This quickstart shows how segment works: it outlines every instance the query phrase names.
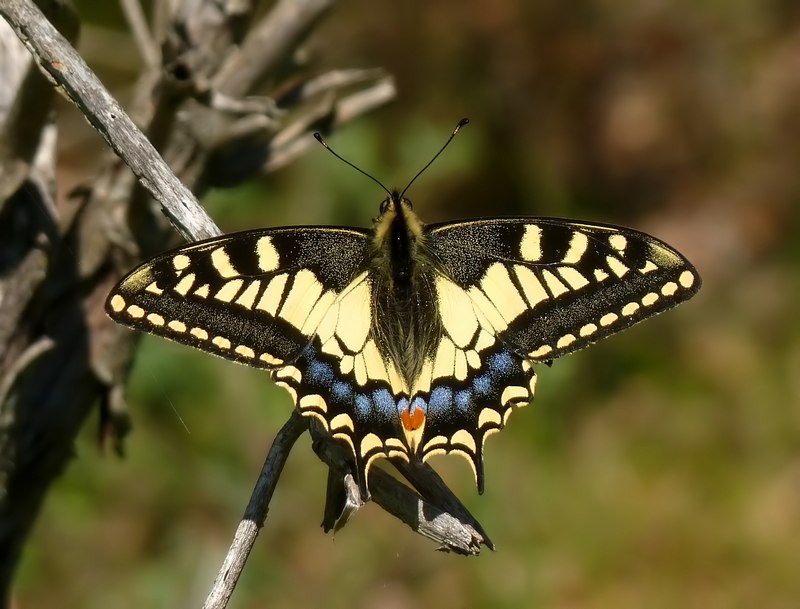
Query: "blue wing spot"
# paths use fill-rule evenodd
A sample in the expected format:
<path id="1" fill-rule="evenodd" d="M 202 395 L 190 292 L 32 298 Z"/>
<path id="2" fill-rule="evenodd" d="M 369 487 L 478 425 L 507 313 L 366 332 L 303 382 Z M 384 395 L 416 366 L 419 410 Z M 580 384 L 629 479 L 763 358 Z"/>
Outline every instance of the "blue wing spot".
<path id="1" fill-rule="evenodd" d="M 381 412 L 387 416 L 391 416 L 391 414 L 396 408 L 396 402 L 389 390 L 385 388 L 380 388 L 372 392 L 372 399 L 373 403 Z"/>
<path id="2" fill-rule="evenodd" d="M 468 412 L 470 408 L 472 400 L 472 391 L 468 390 L 461 390 L 456 393 L 455 400 L 456 407 L 461 411 Z"/>
<path id="3" fill-rule="evenodd" d="M 432 390 L 428 405 L 428 414 L 431 415 L 438 410 L 446 410 L 453 404 L 453 392 L 451 388 L 446 386 L 439 386 Z"/>
<path id="4" fill-rule="evenodd" d="M 428 405 L 424 398 L 418 396 L 414 398 L 411 404 L 410 413 L 413 413 L 418 408 L 422 410 L 425 414 L 427 411 Z"/>
<path id="5" fill-rule="evenodd" d="M 334 374 L 332 368 L 329 364 L 318 360 L 314 361 L 312 360 L 308 367 L 307 378 L 312 382 L 316 382 L 325 385 L 329 385 L 334 378 Z"/>
<path id="6" fill-rule="evenodd" d="M 499 375 L 511 375 L 515 371 L 514 360 L 508 352 L 503 352 L 497 353 L 489 357 L 488 362 L 488 367 L 490 371 L 499 373 Z"/>
<path id="7" fill-rule="evenodd" d="M 364 417 L 368 417 L 371 413 L 372 409 L 371 406 L 372 402 L 368 396 L 364 394 L 357 394 L 355 398 L 355 408 L 359 415 Z"/>
<path id="8" fill-rule="evenodd" d="M 330 391 L 332 396 L 336 402 L 349 403 L 352 401 L 352 388 L 350 384 L 340 381 L 336 381 L 332 383 Z"/>
<path id="9" fill-rule="evenodd" d="M 398 414 L 402 413 L 408 406 L 409 402 L 408 403 L 408 398 L 404 397 L 402 397 L 396 402 L 396 407 Z"/>
<path id="10" fill-rule="evenodd" d="M 473 388 L 476 393 L 480 396 L 485 397 L 489 396 L 492 388 L 490 374 L 486 373 L 475 377 L 472 382 Z"/>

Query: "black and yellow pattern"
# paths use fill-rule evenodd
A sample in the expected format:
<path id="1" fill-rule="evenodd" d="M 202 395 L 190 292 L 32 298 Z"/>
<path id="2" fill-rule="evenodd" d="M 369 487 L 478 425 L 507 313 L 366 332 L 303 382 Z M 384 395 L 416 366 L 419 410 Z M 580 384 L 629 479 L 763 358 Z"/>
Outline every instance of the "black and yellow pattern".
<path id="1" fill-rule="evenodd" d="M 147 261 L 121 281 L 107 300 L 107 314 L 120 323 L 175 340 L 241 363 L 270 370 L 274 381 L 288 391 L 302 415 L 317 417 L 333 435 L 351 448 L 362 492 L 367 493 L 367 472 L 376 457 L 425 458 L 441 453 L 461 453 L 473 467 L 479 491 L 483 492 L 483 447 L 486 437 L 503 427 L 513 409 L 532 400 L 536 379 L 533 365 L 568 354 L 690 298 L 700 288 L 700 276 L 686 259 L 661 241 L 632 229 L 549 218 L 493 218 L 425 226 L 414 214 L 409 201 L 396 192 L 384 201 L 372 230 L 330 227 L 295 227 L 247 231 L 185 246 Z"/>

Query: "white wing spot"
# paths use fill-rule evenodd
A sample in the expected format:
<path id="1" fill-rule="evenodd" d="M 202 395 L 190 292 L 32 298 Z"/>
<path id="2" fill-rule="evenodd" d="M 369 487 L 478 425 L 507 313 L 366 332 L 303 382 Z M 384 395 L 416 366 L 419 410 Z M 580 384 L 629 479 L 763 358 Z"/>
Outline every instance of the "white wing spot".
<path id="1" fill-rule="evenodd" d="M 599 321 L 601 326 L 605 327 L 609 326 L 617 321 L 618 315 L 614 313 L 607 313 L 601 317 Z"/>
<path id="2" fill-rule="evenodd" d="M 252 348 L 244 345 L 238 345 L 234 350 L 237 354 L 247 358 L 253 359 L 255 357 L 255 353 Z"/>
<path id="3" fill-rule="evenodd" d="M 189 291 L 194 283 L 197 276 L 193 273 L 190 273 L 181 278 L 181 280 L 174 286 L 173 290 L 177 292 L 183 296 L 186 296 Z"/>
<path id="4" fill-rule="evenodd" d="M 495 344 L 495 339 L 493 335 L 486 331 L 482 330 L 479 335 L 476 343 L 474 349 L 479 352 L 480 352 L 491 346 Z"/>
<path id="5" fill-rule="evenodd" d="M 525 226 L 525 232 L 520 243 L 520 253 L 523 259 L 531 262 L 535 262 L 539 261 L 542 255 L 541 246 L 541 234 L 542 230 L 538 225 L 530 224 Z"/>
<path id="6" fill-rule="evenodd" d="M 487 425 L 496 426 L 500 426 L 502 422 L 500 414 L 494 409 L 489 407 L 485 407 L 480 411 L 478 421 L 478 428 L 481 428 Z"/>
<path id="7" fill-rule="evenodd" d="M 249 310 L 253 308 L 257 296 L 260 290 L 261 284 L 261 280 L 254 280 L 249 283 L 247 287 L 235 301 L 237 304 Z"/>
<path id="8" fill-rule="evenodd" d="M 229 339 L 219 336 L 217 336 L 212 339 L 211 343 L 219 348 L 224 349 L 230 349 L 231 343 Z"/>
<path id="9" fill-rule="evenodd" d="M 207 340 L 209 336 L 206 330 L 201 328 L 195 327 L 190 330 L 189 334 L 200 340 Z"/>
<path id="10" fill-rule="evenodd" d="M 258 258 L 258 265 L 261 270 L 265 272 L 270 272 L 276 270 L 279 265 L 279 255 L 272 242 L 272 238 L 269 236 L 263 236 L 256 242 L 256 254 Z"/>
<path id="11" fill-rule="evenodd" d="M 593 323 L 588 323 L 580 328 L 579 333 L 581 337 L 587 337 L 595 333 L 598 329 L 597 325 Z"/>
<path id="12" fill-rule="evenodd" d="M 357 382 L 360 386 L 364 386 L 368 379 L 366 364 L 366 361 L 363 352 L 355 355 L 354 358 L 354 374 Z"/>
<path id="13" fill-rule="evenodd" d="M 623 264 L 621 260 L 613 256 L 607 256 L 606 261 L 608 265 L 611 270 L 617 277 L 621 278 L 630 270 L 627 266 Z"/>
<path id="14" fill-rule="evenodd" d="M 589 284 L 589 282 L 577 269 L 570 267 L 561 267 L 557 270 L 572 290 L 578 290 Z"/>
<path id="15" fill-rule="evenodd" d="M 145 313 L 144 309 L 137 305 L 130 305 L 127 310 L 128 314 L 132 317 L 137 319 L 143 317 Z"/>
<path id="16" fill-rule="evenodd" d="M 566 334 L 558 339 L 556 346 L 558 348 L 565 348 L 572 344 L 576 341 L 576 337 L 572 334 Z"/>
<path id="17" fill-rule="evenodd" d="M 279 365 L 283 364 L 283 360 L 280 359 L 269 353 L 262 353 L 259 357 L 259 359 L 268 365 Z"/>
<path id="18" fill-rule="evenodd" d="M 270 281 L 256 306 L 257 309 L 265 311 L 275 317 L 288 277 L 287 273 L 276 276 Z"/>
<path id="19" fill-rule="evenodd" d="M 351 355 L 346 355 L 340 359 L 340 372 L 345 375 L 349 375 L 353 371 L 355 358 Z"/>
<path id="20" fill-rule="evenodd" d="M 462 381 L 467 378 L 468 371 L 468 367 L 466 355 L 464 351 L 460 349 L 456 349 L 455 354 L 455 365 L 454 370 L 456 379 Z"/>
<path id="21" fill-rule="evenodd" d="M 302 380 L 302 373 L 299 369 L 294 366 L 289 365 L 282 368 L 275 373 L 276 378 L 282 379 L 286 378 L 290 378 L 294 380 L 298 385 Z"/>
<path id="22" fill-rule="evenodd" d="M 327 412 L 327 404 L 324 398 L 318 394 L 309 394 L 311 395 L 306 395 L 300 398 L 298 405 L 301 410 L 312 409 L 317 409 Z"/>
<path id="23" fill-rule="evenodd" d="M 190 264 L 191 260 L 187 255 L 179 254 L 174 256 L 172 260 L 174 268 L 178 271 L 181 271 L 187 268 Z"/>
<path id="24" fill-rule="evenodd" d="M 641 301 L 644 306 L 652 306 L 658 300 L 659 296 L 656 292 L 650 292 L 643 297 Z"/>
<path id="25" fill-rule="evenodd" d="M 531 398 L 534 396 L 538 378 L 535 374 L 533 374 L 530 379 L 528 387 L 530 392 Z"/>
<path id="26" fill-rule="evenodd" d="M 601 282 L 609 277 L 609 274 L 604 271 L 601 269 L 595 269 L 594 271 L 594 275 L 595 279 L 599 282 Z"/>
<path id="27" fill-rule="evenodd" d="M 194 292 L 194 296 L 195 295 L 201 298 L 207 298 L 210 293 L 210 284 L 203 284 Z"/>
<path id="28" fill-rule="evenodd" d="M 222 278 L 232 278 L 240 275 L 233 265 L 224 247 L 219 247 L 212 252 L 211 259 L 213 265 Z"/>
<path id="29" fill-rule="evenodd" d="M 481 286 L 486 295 L 506 322 L 511 322 L 524 312 L 527 307 L 521 295 L 512 281 L 507 268 L 497 261 L 488 268 L 481 281 Z"/>
<path id="30" fill-rule="evenodd" d="M 514 265 L 514 271 L 521 286 L 525 297 L 528 303 L 531 308 L 535 307 L 538 303 L 549 299 L 549 295 L 536 275 L 531 269 L 521 265 Z"/>
<path id="31" fill-rule="evenodd" d="M 556 298 L 563 294 L 568 292 L 570 290 L 550 271 L 544 268 L 542 275 L 548 288 Z"/>
<path id="32" fill-rule="evenodd" d="M 380 439 L 377 435 L 373 433 L 368 433 L 362 440 L 359 449 L 362 457 L 366 455 L 374 450 L 383 448 L 383 445 Z"/>
<path id="33" fill-rule="evenodd" d="M 623 316 L 631 316 L 639 310 L 640 306 L 637 302 L 631 302 L 622 307 L 621 312 Z"/>
<path id="34" fill-rule="evenodd" d="M 283 389 L 288 392 L 290 396 L 293 403 L 297 405 L 297 392 L 293 387 L 288 384 L 284 382 L 280 382 L 276 381 L 275 385 Z M 323 418 L 323 422 L 326 428 L 327 427 L 327 423 Z"/>
<path id="35" fill-rule="evenodd" d="M 310 313 L 322 292 L 323 288 L 312 271 L 303 269 L 296 273 L 290 290 L 280 311 L 279 316 L 300 330 Z"/>
<path id="36" fill-rule="evenodd" d="M 456 353 L 455 346 L 453 342 L 448 337 L 442 337 L 439 344 L 435 358 L 432 373 L 432 379 L 436 379 L 442 377 L 447 377 L 454 374 Z"/>
<path id="37" fill-rule="evenodd" d="M 330 428 L 333 429 L 348 428 L 351 432 L 354 431 L 354 425 L 353 421 L 351 417 L 345 413 L 337 414 L 330 422 Z"/>
<path id="38" fill-rule="evenodd" d="M 244 279 L 235 279 L 225 283 L 221 289 L 215 294 L 214 298 L 223 302 L 231 302 L 233 299 L 239 292 L 244 282 Z"/>
<path id="39" fill-rule="evenodd" d="M 170 329 L 176 332 L 183 333 L 185 332 L 187 328 L 186 324 L 179 320 L 171 320 L 167 325 Z"/>
<path id="40" fill-rule="evenodd" d="M 695 280 L 694 274 L 689 271 L 684 271 L 679 278 L 679 282 L 682 287 L 686 288 L 690 288 L 694 284 Z"/>
<path id="41" fill-rule="evenodd" d="M 610 235 L 608 239 L 610 245 L 615 249 L 620 252 L 624 251 L 627 246 L 627 240 L 625 236 L 621 234 L 617 233 L 616 234 Z"/>
<path id="42" fill-rule="evenodd" d="M 528 354 L 532 358 L 539 358 L 547 355 L 552 352 L 553 348 L 549 345 L 543 345 Z"/>
<path id="43" fill-rule="evenodd" d="M 651 261 L 649 259 L 641 269 L 639 269 L 641 273 L 646 274 L 653 271 L 658 270 L 658 266 L 654 263 Z"/>
<path id="44" fill-rule="evenodd" d="M 158 286 L 156 282 L 153 282 L 144 289 L 148 292 L 158 295 L 162 295 L 163 293 L 163 289 L 162 289 Z"/>
<path id="45" fill-rule="evenodd" d="M 164 326 L 165 322 L 164 318 L 160 315 L 155 313 L 151 313 L 147 315 L 147 320 L 151 323 L 156 326 Z"/>
<path id="46" fill-rule="evenodd" d="M 119 295 L 120 294 L 115 294 L 110 301 L 110 306 L 114 312 L 118 313 L 124 309 L 126 304 L 124 298 Z"/>
<path id="47" fill-rule="evenodd" d="M 529 398 L 529 394 L 528 389 L 520 386 L 510 385 L 503 390 L 500 400 L 501 404 L 505 406 L 511 403 L 520 402 L 527 402 Z"/>
<path id="48" fill-rule="evenodd" d="M 467 431 L 462 429 L 455 432 L 452 436 L 450 440 L 450 444 L 458 444 L 462 445 L 466 447 L 474 453 L 476 452 L 476 446 L 473 436 Z"/>
<path id="49" fill-rule="evenodd" d="M 588 237 L 583 233 L 575 230 L 571 238 L 569 248 L 562 261 L 564 264 L 575 264 L 579 262 L 583 256 L 588 246 Z"/>
<path id="50" fill-rule="evenodd" d="M 321 348 L 324 353 L 335 356 L 338 358 L 344 357 L 344 353 L 340 346 L 337 338 L 331 337 L 323 344 Z"/>
<path id="51" fill-rule="evenodd" d="M 661 289 L 661 293 L 665 296 L 671 297 L 676 293 L 678 289 L 678 285 L 674 282 L 667 282 Z"/>

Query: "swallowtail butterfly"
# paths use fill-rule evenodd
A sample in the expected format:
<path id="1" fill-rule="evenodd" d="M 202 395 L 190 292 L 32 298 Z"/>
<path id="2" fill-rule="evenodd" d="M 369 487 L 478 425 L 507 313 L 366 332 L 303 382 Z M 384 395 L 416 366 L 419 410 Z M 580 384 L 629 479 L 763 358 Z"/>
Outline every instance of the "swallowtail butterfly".
<path id="1" fill-rule="evenodd" d="M 116 322 L 180 342 L 237 362 L 268 370 L 275 382 L 289 393 L 301 414 L 319 419 L 330 434 L 351 449 L 362 494 L 368 497 L 367 474 L 374 461 L 382 456 L 425 460 L 435 454 L 456 453 L 466 457 L 474 472 L 479 492 L 484 491 L 483 452 L 485 438 L 504 427 L 513 409 L 532 400 L 536 381 L 535 366 L 580 349 L 690 298 L 702 285 L 697 271 L 680 253 L 654 237 L 629 228 L 564 219 L 527 217 L 486 218 L 426 225 L 418 218 L 404 194 L 393 190 L 383 202 L 371 229 L 305 226 L 250 230 L 186 245 L 157 256 L 132 271 L 113 289 L 105 310 Z"/>

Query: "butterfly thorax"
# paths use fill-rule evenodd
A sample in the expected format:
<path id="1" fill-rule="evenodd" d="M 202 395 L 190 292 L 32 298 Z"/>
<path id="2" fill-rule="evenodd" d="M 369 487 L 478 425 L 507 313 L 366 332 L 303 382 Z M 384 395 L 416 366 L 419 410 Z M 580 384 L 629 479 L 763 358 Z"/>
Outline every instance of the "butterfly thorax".
<path id="1" fill-rule="evenodd" d="M 425 246 L 423 224 L 412 210 L 410 202 L 395 192 L 381 205 L 381 216 L 375 220 L 373 256 L 371 262 L 373 273 L 373 302 L 376 309 L 373 319 L 374 330 L 380 350 L 398 364 L 401 373 L 410 386 L 420 372 L 425 356 L 434 349 L 442 330 L 435 304 L 433 269 Z"/>

